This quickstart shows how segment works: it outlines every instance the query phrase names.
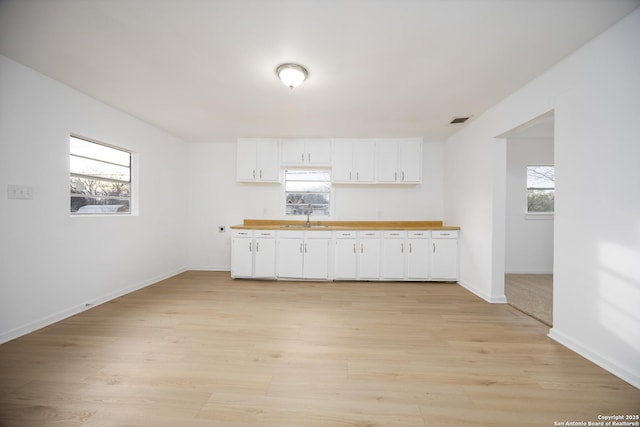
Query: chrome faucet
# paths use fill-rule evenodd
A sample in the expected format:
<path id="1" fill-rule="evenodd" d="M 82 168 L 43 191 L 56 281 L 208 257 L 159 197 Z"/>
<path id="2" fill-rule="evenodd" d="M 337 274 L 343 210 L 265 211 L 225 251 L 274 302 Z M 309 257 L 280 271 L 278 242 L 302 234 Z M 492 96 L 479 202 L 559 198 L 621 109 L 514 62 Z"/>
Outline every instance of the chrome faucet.
<path id="1" fill-rule="evenodd" d="M 306 228 L 310 228 L 311 226 L 310 219 L 310 215 L 313 211 L 312 205 L 310 202 L 307 207 L 307 217 L 305 225 Z"/>

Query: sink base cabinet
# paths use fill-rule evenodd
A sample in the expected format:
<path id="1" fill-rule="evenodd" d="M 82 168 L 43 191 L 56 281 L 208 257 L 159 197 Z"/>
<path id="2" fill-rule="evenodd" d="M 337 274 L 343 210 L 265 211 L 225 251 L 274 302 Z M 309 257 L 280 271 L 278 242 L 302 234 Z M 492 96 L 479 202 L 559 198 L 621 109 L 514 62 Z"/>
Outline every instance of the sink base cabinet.
<path id="1" fill-rule="evenodd" d="M 282 230 L 278 231 L 250 230 L 234 230 L 231 243 L 231 278 L 252 278 L 297 280 L 448 281 L 456 281 L 458 277 L 458 230 L 422 230 L 374 231 Z"/>

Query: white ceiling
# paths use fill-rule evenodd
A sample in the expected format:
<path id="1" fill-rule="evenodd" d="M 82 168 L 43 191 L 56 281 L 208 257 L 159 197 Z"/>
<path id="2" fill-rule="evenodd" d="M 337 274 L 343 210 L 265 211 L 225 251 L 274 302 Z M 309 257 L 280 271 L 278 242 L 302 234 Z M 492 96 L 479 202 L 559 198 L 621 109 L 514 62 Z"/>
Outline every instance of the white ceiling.
<path id="1" fill-rule="evenodd" d="M 552 66 L 640 5 L 638 0 L 205 0 L 0 0 L 0 53 L 106 103 L 192 142 L 235 140 L 237 136 L 302 137 L 381 137 L 422 136 L 427 140 L 441 140 L 459 128 L 448 123 L 455 116 L 476 116 Z M 276 79 L 275 67 L 284 62 L 297 62 L 308 68 L 310 77 L 302 86 L 291 91 Z"/>

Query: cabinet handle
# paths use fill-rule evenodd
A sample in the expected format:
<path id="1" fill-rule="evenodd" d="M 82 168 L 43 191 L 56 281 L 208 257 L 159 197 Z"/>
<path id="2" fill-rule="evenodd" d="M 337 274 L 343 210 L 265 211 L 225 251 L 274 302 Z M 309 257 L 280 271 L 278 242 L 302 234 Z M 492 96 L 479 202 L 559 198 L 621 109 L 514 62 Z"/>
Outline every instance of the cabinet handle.
<path id="1" fill-rule="evenodd" d="M 352 179 L 352 173 L 350 170 L 349 175 L 349 181 L 353 180 Z"/>
<path id="2" fill-rule="evenodd" d="M 312 154 L 308 153 L 308 161 L 310 164 L 311 160 L 311 155 Z"/>
<path id="3" fill-rule="evenodd" d="M 436 251 L 436 246 L 434 242 L 433 244 L 433 253 L 437 252 Z"/>
<path id="4" fill-rule="evenodd" d="M 303 245 L 301 242 L 300 247 L 300 253 L 304 252 L 303 251 Z"/>
<path id="5" fill-rule="evenodd" d="M 356 181 L 359 181 L 359 172 L 360 171 L 356 172 Z"/>
<path id="6" fill-rule="evenodd" d="M 304 247 L 304 253 L 307 253 L 307 245 L 305 242 Z"/>
<path id="7" fill-rule="evenodd" d="M 361 253 L 363 253 L 363 245 L 361 242 L 361 247 L 360 250 L 361 248 Z"/>
<path id="8" fill-rule="evenodd" d="M 252 252 L 252 242 L 249 242 L 249 252 Z"/>
<path id="9" fill-rule="evenodd" d="M 404 253 L 404 243 L 401 243 L 401 252 Z"/>
<path id="10" fill-rule="evenodd" d="M 397 181 L 397 172 L 394 172 L 394 181 Z"/>
<path id="11" fill-rule="evenodd" d="M 405 179 L 405 173 L 406 172 L 402 171 L 402 181 L 406 180 Z"/>
<path id="12" fill-rule="evenodd" d="M 356 253 L 356 245 L 354 242 L 353 248 L 353 252 Z"/>
<path id="13" fill-rule="evenodd" d="M 301 162 L 304 162 L 304 153 L 301 153 Z"/>
<path id="14" fill-rule="evenodd" d="M 409 253 L 412 253 L 412 245 L 413 244 L 409 243 Z"/>
<path id="15" fill-rule="evenodd" d="M 252 172 L 253 179 L 257 178 L 256 177 L 256 172 L 255 168 Z"/>
<path id="16" fill-rule="evenodd" d="M 259 177 L 260 175 L 260 179 L 262 179 L 262 170 L 260 170 Z"/>
<path id="17" fill-rule="evenodd" d="M 256 253 L 259 252 L 259 242 L 256 242 Z"/>

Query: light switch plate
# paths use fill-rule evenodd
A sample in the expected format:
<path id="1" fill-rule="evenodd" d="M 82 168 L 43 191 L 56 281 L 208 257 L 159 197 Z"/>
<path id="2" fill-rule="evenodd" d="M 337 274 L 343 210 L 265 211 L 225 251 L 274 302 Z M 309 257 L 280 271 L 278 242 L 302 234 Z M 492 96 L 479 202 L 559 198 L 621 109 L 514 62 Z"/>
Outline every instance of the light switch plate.
<path id="1" fill-rule="evenodd" d="M 10 199 L 33 199 L 33 187 L 29 186 L 19 185 L 7 185 L 7 197 Z"/>

